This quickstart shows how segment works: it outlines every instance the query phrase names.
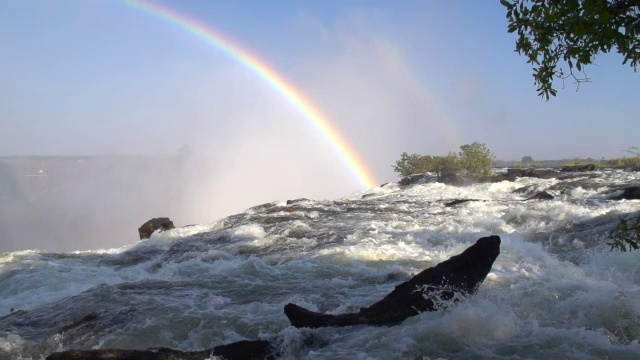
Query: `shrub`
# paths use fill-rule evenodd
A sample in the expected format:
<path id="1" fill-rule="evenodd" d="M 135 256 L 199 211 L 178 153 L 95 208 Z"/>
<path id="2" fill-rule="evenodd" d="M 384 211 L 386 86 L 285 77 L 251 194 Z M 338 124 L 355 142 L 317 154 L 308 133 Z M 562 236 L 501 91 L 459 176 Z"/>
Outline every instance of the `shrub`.
<path id="1" fill-rule="evenodd" d="M 445 156 L 436 156 L 402 153 L 400 158 L 394 166 L 394 171 L 405 177 L 415 174 L 427 172 L 435 172 L 439 178 L 446 174 L 460 174 L 460 173 L 477 176 L 491 175 L 494 156 L 485 144 L 476 142 L 460 146 L 460 153 L 451 152 Z"/>

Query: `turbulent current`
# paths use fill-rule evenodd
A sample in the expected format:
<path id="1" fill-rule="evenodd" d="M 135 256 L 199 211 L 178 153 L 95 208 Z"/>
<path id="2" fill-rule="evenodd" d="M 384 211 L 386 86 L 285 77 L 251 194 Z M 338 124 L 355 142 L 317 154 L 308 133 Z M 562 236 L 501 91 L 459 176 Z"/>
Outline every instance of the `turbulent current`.
<path id="1" fill-rule="evenodd" d="M 0 359 L 38 359 L 58 350 L 107 348 L 140 349 L 163 347 L 185 350 L 200 350 L 244 339 L 280 339 L 277 346 L 283 359 L 423 359 L 448 358 L 640 359 L 640 251 L 610 253 L 607 236 L 621 215 L 639 212 L 640 200 L 608 200 L 625 186 L 640 184 L 640 173 L 613 170 L 587 173 L 567 180 L 524 178 L 514 181 L 455 187 L 429 181 L 405 187 L 392 183 L 337 200 L 321 201 L 303 199 L 262 204 L 214 223 L 177 228 L 118 249 L 68 253 L 52 253 L 30 250 L 0 254 Z M 463 251 L 480 237 L 496 234 L 502 238 L 501 253 L 477 294 L 443 311 L 423 313 L 392 327 L 350 326 L 342 328 L 298 329 L 291 326 L 283 312 L 283 305 L 293 302 L 311 310 L 332 313 L 354 312 L 375 302 L 415 274 Z M 551 200 L 522 200 L 543 189 L 556 197 Z M 455 199 L 475 200 L 448 206 Z"/>

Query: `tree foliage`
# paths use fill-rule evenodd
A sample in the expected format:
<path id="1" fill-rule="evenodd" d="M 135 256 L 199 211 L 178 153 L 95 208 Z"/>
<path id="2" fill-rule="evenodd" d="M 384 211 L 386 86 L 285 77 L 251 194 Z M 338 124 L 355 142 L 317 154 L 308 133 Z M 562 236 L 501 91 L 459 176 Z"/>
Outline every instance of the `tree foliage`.
<path id="1" fill-rule="evenodd" d="M 408 176 L 414 174 L 423 173 L 432 171 L 432 157 L 427 155 L 410 154 L 403 152 L 400 159 L 396 163 L 393 167 L 394 167 L 394 171 L 398 173 L 402 176 Z"/>
<path id="2" fill-rule="evenodd" d="M 460 161 L 460 165 L 466 174 L 477 175 L 489 175 L 492 173 L 493 161 L 495 157 L 490 150 L 485 144 L 477 142 L 460 146 L 461 150 L 458 155 Z"/>
<path id="3" fill-rule="evenodd" d="M 436 173 L 439 179 L 442 175 L 449 174 L 458 174 L 460 173 L 472 175 L 488 175 L 492 172 L 494 156 L 486 145 L 478 142 L 471 143 L 460 146 L 460 152 L 456 153 L 452 152 L 445 156 L 437 156 L 402 153 L 400 158 L 394 166 L 394 171 L 405 177 L 415 174 L 430 172 Z"/>
<path id="4" fill-rule="evenodd" d="M 526 164 L 530 164 L 534 162 L 533 158 L 530 156 L 524 156 L 521 160 L 522 163 Z"/>
<path id="5" fill-rule="evenodd" d="M 606 243 L 611 246 L 611 250 L 616 248 L 624 252 L 628 250 L 638 250 L 640 247 L 640 215 L 635 217 L 630 218 L 622 217 L 616 227 L 609 233 L 609 238 L 612 242 Z"/>
<path id="6" fill-rule="evenodd" d="M 584 71 L 584 66 L 593 63 L 597 55 L 614 50 L 623 56 L 622 64 L 628 64 L 636 71 L 640 58 L 640 0 L 500 0 L 501 4 L 507 8 L 508 32 L 518 34 L 515 51 L 527 57 L 527 62 L 532 64 L 534 81 L 539 95 L 549 100 L 549 96 L 556 96 L 557 90 L 552 86 L 555 78 L 565 79 L 572 78 L 579 84 L 590 80 Z M 560 66 L 561 61 L 569 67 L 565 71 Z"/>

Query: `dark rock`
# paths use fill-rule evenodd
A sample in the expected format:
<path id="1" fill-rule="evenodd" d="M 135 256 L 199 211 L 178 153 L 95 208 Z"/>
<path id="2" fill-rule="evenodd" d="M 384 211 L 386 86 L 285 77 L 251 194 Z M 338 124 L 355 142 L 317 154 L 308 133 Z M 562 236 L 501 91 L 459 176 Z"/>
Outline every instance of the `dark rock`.
<path id="1" fill-rule="evenodd" d="M 444 204 L 445 207 L 448 207 L 456 205 L 467 202 L 474 201 L 478 201 L 480 200 L 472 199 L 458 199 L 445 203 Z"/>
<path id="2" fill-rule="evenodd" d="M 229 360 L 250 360 L 271 359 L 275 357 L 274 348 L 268 341 L 262 340 L 244 340 L 233 343 L 217 346 L 212 349 L 197 351 L 184 351 L 165 348 L 160 348 L 141 350 L 106 349 L 77 351 L 79 350 L 71 350 L 53 353 L 46 358 L 46 360 L 174 360 L 178 359 L 183 360 L 202 360 L 210 358 L 212 356 L 219 356 Z"/>
<path id="3" fill-rule="evenodd" d="M 512 193 L 524 195 L 529 195 L 533 193 L 538 189 L 538 185 L 536 184 L 531 184 L 529 185 L 523 186 L 516 189 L 512 191 Z"/>
<path id="4" fill-rule="evenodd" d="M 615 196 L 614 196 L 609 199 L 614 200 L 631 200 L 640 199 L 640 186 L 632 186 L 625 188 L 622 194 Z"/>
<path id="5" fill-rule="evenodd" d="M 625 168 L 625 171 L 630 172 L 636 172 L 640 171 L 640 166 L 631 166 L 633 167 L 629 167 Z"/>
<path id="6" fill-rule="evenodd" d="M 487 179 L 483 177 L 476 177 L 468 175 L 461 175 L 453 173 L 447 173 L 439 175 L 438 181 L 447 185 L 458 186 L 467 186 L 472 185 L 478 183 L 485 182 Z"/>
<path id="7" fill-rule="evenodd" d="M 602 176 L 602 174 L 570 174 L 566 175 L 558 176 L 557 179 L 562 181 L 566 180 L 577 179 L 587 179 L 598 178 Z"/>
<path id="8" fill-rule="evenodd" d="M 414 174 L 403 178 L 399 181 L 399 185 L 404 186 L 415 184 L 427 178 L 427 174 Z"/>
<path id="9" fill-rule="evenodd" d="M 297 198 L 299 199 L 287 200 L 286 205 L 289 205 L 298 203 L 306 201 L 310 201 L 309 199 L 303 198 Z"/>
<path id="10" fill-rule="evenodd" d="M 553 170 L 537 169 L 518 169 L 512 168 L 507 170 L 506 177 L 512 178 L 521 177 L 527 177 L 540 178 L 545 179 L 554 178 L 558 176 L 557 172 Z"/>
<path id="11" fill-rule="evenodd" d="M 542 191 L 522 201 L 535 200 L 550 200 L 554 199 L 554 196 L 545 191 Z"/>
<path id="12" fill-rule="evenodd" d="M 66 326 L 61 329 L 61 332 L 66 332 L 72 329 L 76 328 L 85 323 L 93 321 L 97 319 L 98 318 L 98 314 L 94 312 L 85 316 L 77 321 L 73 322 L 73 323 Z"/>
<path id="13" fill-rule="evenodd" d="M 139 235 L 141 240 L 150 238 L 151 234 L 156 230 L 160 229 L 160 231 L 169 230 L 175 228 L 174 224 L 169 218 L 165 217 L 161 217 L 159 218 L 155 218 L 151 219 L 143 224 L 142 226 L 138 228 Z"/>
<path id="14" fill-rule="evenodd" d="M 594 164 L 588 164 L 584 165 L 563 166 L 560 171 L 565 172 L 582 172 L 593 171 L 597 168 Z"/>
<path id="15" fill-rule="evenodd" d="M 175 359 L 188 360 L 202 360 L 208 358 L 211 353 L 210 351 L 188 352 L 164 348 L 157 348 L 159 349 L 139 350 L 109 349 L 87 350 L 82 351 L 76 350 L 72 350 L 54 353 L 48 356 L 45 360 L 171 360 Z"/>
<path id="16" fill-rule="evenodd" d="M 558 172 L 551 170 L 523 169 L 508 169 L 506 174 L 501 174 L 486 176 L 462 175 L 453 173 L 443 174 L 439 177 L 438 181 L 445 184 L 455 186 L 466 186 L 481 183 L 492 183 L 504 181 L 510 181 L 512 182 L 516 180 L 520 177 L 532 177 L 546 179 L 554 178 L 558 177 Z"/>
<path id="17" fill-rule="evenodd" d="M 421 272 L 408 281 L 396 286 L 394 290 L 378 302 L 355 313 L 332 315 L 309 311 L 297 305 L 288 303 L 283 310 L 293 326 L 314 328 L 327 326 L 376 325 L 392 325 L 399 324 L 407 318 L 425 311 L 435 311 L 447 307 L 448 303 L 456 302 L 462 296 L 467 296 L 475 293 L 490 271 L 493 264 L 500 252 L 500 238 L 496 235 L 482 238 L 462 253 Z"/>
<path id="18" fill-rule="evenodd" d="M 270 342 L 263 340 L 242 340 L 234 343 L 216 346 L 213 350 L 213 355 L 217 356 L 221 356 L 226 359 L 232 360 L 239 359 L 246 359 L 250 360 L 267 359 L 274 357 L 276 355 L 273 347 Z"/>

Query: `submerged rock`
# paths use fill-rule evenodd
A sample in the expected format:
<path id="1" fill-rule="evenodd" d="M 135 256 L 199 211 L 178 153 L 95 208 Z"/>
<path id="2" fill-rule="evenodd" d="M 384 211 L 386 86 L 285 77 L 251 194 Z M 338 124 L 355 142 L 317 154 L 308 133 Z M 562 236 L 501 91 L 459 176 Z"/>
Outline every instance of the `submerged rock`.
<path id="1" fill-rule="evenodd" d="M 138 229 L 139 235 L 141 240 L 150 238 L 153 232 L 157 230 L 163 231 L 166 230 L 174 229 L 175 227 L 172 221 L 167 217 L 161 217 L 155 218 L 149 220 L 142 225 Z"/>
<path id="2" fill-rule="evenodd" d="M 476 199 L 455 199 L 455 200 L 445 203 L 444 204 L 445 207 L 449 207 L 464 203 L 469 202 L 476 201 L 480 201 Z"/>
<path id="3" fill-rule="evenodd" d="M 285 306 L 284 311 L 293 326 L 314 328 L 330 326 L 339 327 L 357 325 L 397 325 L 407 318 L 425 311 L 435 311 L 447 306 L 447 302 L 455 302 L 461 297 L 467 296 L 475 293 L 490 271 L 495 260 L 500 252 L 500 238 L 496 235 L 481 238 L 473 245 L 460 254 L 452 257 L 434 267 L 429 268 L 421 272 L 408 281 L 396 286 L 394 290 L 381 300 L 366 308 L 361 308 L 359 312 L 336 315 L 325 314 L 311 311 L 290 303 Z"/>
<path id="4" fill-rule="evenodd" d="M 550 200 L 554 199 L 554 196 L 550 194 L 546 191 L 541 191 L 530 197 L 522 201 L 535 200 Z"/>

